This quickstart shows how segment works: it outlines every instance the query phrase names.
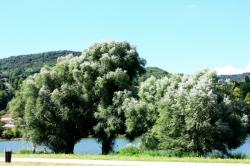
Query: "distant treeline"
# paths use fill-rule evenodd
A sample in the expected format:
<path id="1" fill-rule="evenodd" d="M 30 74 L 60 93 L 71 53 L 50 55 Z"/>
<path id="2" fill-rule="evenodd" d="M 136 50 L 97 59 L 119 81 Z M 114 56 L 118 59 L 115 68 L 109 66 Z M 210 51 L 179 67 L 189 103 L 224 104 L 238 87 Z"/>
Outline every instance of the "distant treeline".
<path id="1" fill-rule="evenodd" d="M 245 77 L 247 76 L 250 77 L 250 73 L 244 73 L 242 74 L 227 75 L 221 75 L 220 78 L 224 80 L 229 79 L 236 82 L 244 82 L 245 81 Z"/>

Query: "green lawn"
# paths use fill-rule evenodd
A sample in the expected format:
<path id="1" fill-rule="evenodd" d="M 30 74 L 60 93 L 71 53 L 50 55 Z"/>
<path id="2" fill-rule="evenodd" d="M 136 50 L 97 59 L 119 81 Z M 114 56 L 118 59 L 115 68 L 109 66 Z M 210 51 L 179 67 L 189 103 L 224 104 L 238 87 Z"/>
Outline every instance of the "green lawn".
<path id="1" fill-rule="evenodd" d="M 241 163 L 250 164 L 250 158 L 242 159 L 216 159 L 200 157 L 186 157 L 180 158 L 174 157 L 154 156 L 141 155 L 135 156 L 129 156 L 113 154 L 109 155 L 80 155 L 72 154 L 68 155 L 64 154 L 13 154 L 13 157 L 20 158 L 47 158 L 66 159 L 79 159 L 98 160 L 122 160 L 147 161 L 157 161 L 176 162 L 196 162 L 215 163 Z M 1 157 L 3 157 L 3 154 L 1 154 Z"/>
<path id="2" fill-rule="evenodd" d="M 0 162 L 0 165 L 3 166 L 80 166 L 81 165 L 76 164 L 71 164 L 73 165 L 69 164 L 56 164 L 42 163 L 6 163 Z M 81 166 L 86 166 L 84 165 L 80 164 L 82 165 Z M 90 165 L 93 166 L 95 165 Z"/>

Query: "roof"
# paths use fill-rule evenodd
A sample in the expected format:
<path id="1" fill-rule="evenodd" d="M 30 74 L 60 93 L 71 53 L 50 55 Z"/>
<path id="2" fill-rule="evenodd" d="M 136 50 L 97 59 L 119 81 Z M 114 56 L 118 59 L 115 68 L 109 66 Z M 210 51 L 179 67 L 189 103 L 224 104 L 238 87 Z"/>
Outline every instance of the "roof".
<path id="1" fill-rule="evenodd" d="M 1 120 L 2 122 L 6 122 L 13 121 L 13 120 L 10 116 L 9 114 L 3 114 L 5 115 L 1 116 Z"/>

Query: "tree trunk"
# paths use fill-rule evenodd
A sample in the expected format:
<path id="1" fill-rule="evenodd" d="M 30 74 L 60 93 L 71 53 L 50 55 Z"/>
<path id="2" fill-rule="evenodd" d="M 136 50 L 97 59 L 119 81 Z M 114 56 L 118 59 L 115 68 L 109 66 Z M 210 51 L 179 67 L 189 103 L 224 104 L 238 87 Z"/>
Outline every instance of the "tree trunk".
<path id="1" fill-rule="evenodd" d="M 74 152 L 74 144 L 69 144 L 71 145 L 67 144 L 69 145 L 65 148 L 65 154 L 73 154 Z"/>
<path id="2" fill-rule="evenodd" d="M 75 143 L 69 142 L 68 141 L 66 145 L 64 144 L 65 145 L 56 146 L 56 148 L 53 148 L 53 151 L 57 154 L 58 153 L 69 154 L 73 154 L 74 150 L 74 147 Z"/>
<path id="3" fill-rule="evenodd" d="M 107 140 L 102 140 L 102 153 L 103 155 L 107 155 L 108 153 L 113 151 L 113 139 L 105 139 Z"/>

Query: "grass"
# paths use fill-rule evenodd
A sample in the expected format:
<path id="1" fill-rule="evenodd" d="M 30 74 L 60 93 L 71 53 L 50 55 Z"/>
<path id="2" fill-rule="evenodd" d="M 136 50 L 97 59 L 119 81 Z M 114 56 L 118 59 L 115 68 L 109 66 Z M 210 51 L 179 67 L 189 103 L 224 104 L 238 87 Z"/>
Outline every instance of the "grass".
<path id="1" fill-rule="evenodd" d="M 89 155 L 65 154 L 13 154 L 13 158 L 46 158 L 65 159 L 72 159 L 101 160 L 115 160 L 134 161 L 151 161 L 180 162 L 186 162 L 205 163 L 235 163 L 250 164 L 250 157 L 248 157 L 244 159 L 224 159 L 216 158 L 218 159 L 199 157 L 180 157 L 182 158 L 176 157 L 154 156 L 146 155 L 137 155 L 129 156 L 116 154 L 104 155 Z M 3 157 L 2 153 L 0 156 Z"/>
<path id="2" fill-rule="evenodd" d="M 56 164 L 42 163 L 8 163 L 0 162 L 0 165 L 3 166 L 78 166 L 78 164 Z M 85 166 L 83 165 L 81 164 L 81 166 Z M 92 166 L 94 166 L 93 164 Z"/>
<path id="3" fill-rule="evenodd" d="M 42 163 L 6 163 L 0 162 L 0 165 L 3 166 L 78 166 L 78 164 L 56 164 Z M 83 166 L 82 163 L 81 165 Z"/>
<path id="4" fill-rule="evenodd" d="M 68 154 L 31 154 L 31 151 L 23 150 L 18 153 L 13 153 L 13 158 L 40 158 L 63 159 L 71 159 L 94 160 L 113 160 L 136 161 L 151 161 L 174 162 L 179 162 L 210 163 L 237 163 L 250 164 L 250 156 L 243 155 L 239 154 L 235 154 L 230 157 L 232 158 L 223 158 L 226 157 L 218 153 L 212 153 L 207 157 L 196 157 L 199 156 L 195 153 L 188 153 L 176 151 L 158 151 L 146 150 L 136 147 L 132 146 L 128 146 L 120 150 L 120 152 L 115 154 L 103 155 L 90 155 Z M 0 153 L 0 157 L 3 157 L 4 153 Z"/>

